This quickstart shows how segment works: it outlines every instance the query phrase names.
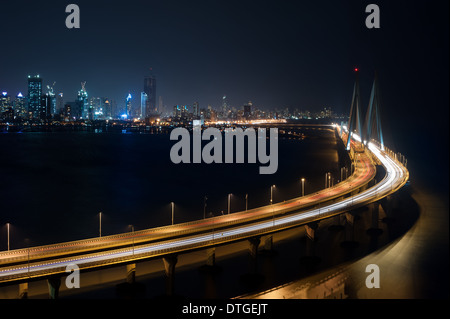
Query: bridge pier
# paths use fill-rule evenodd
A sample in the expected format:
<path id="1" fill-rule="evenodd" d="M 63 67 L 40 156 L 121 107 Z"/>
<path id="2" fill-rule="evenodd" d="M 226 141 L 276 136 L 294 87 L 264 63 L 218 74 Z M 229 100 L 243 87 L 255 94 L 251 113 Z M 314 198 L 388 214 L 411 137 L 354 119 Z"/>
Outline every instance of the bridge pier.
<path id="1" fill-rule="evenodd" d="M 206 248 L 206 264 L 199 267 L 199 270 L 203 272 L 210 273 L 217 273 L 221 271 L 221 267 L 216 264 L 216 247 Z"/>
<path id="2" fill-rule="evenodd" d="M 353 214 L 349 212 L 345 212 L 345 215 L 346 221 L 348 224 L 353 226 L 354 224 L 354 216 Z"/>
<path id="3" fill-rule="evenodd" d="M 316 238 L 315 238 L 317 227 L 318 229 L 318 222 L 311 222 L 313 223 L 306 224 L 305 227 L 307 237 L 312 241 L 315 241 Z"/>
<path id="4" fill-rule="evenodd" d="M 206 249 L 207 258 L 206 262 L 206 266 L 212 267 L 216 266 L 215 259 L 215 247 L 210 248 Z"/>
<path id="5" fill-rule="evenodd" d="M 126 265 L 127 275 L 126 279 L 127 283 L 132 284 L 136 283 L 135 282 L 136 264 L 134 263 L 130 264 L 128 264 Z"/>
<path id="6" fill-rule="evenodd" d="M 126 265 L 126 282 L 122 283 L 116 285 L 116 292 L 119 298 L 130 299 L 141 298 L 145 296 L 145 285 L 136 281 L 136 263 L 131 263 Z"/>
<path id="7" fill-rule="evenodd" d="M 19 299 L 28 299 L 28 282 L 24 282 L 19 284 Z"/>
<path id="8" fill-rule="evenodd" d="M 248 250 L 249 248 L 250 262 L 250 269 L 251 273 L 256 273 L 257 271 L 257 262 L 258 248 L 260 244 L 261 240 L 261 238 L 259 237 L 255 237 L 248 239 L 249 245 Z"/>
<path id="9" fill-rule="evenodd" d="M 261 242 L 261 237 L 260 236 L 254 237 L 248 239 L 249 244 L 248 248 L 249 252 L 249 272 L 241 277 L 241 280 L 247 284 L 254 287 L 260 284 L 264 280 L 264 276 L 258 273 L 258 249 Z"/>
<path id="10" fill-rule="evenodd" d="M 355 240 L 355 223 L 356 217 L 354 212 L 346 212 L 345 214 L 346 222 L 348 226 L 345 227 L 345 239 L 342 243 L 341 241 L 341 246 L 345 248 L 356 248 L 359 244 Z M 349 234 L 350 232 L 350 236 L 348 236 Z M 346 238 L 350 237 L 350 239 Z"/>
<path id="11" fill-rule="evenodd" d="M 166 282 L 166 294 L 170 296 L 173 296 L 174 292 L 174 283 L 175 267 L 177 263 L 178 260 L 177 255 L 172 255 L 164 257 L 163 258 L 164 266 L 165 270 Z"/>
<path id="12" fill-rule="evenodd" d="M 54 275 L 52 276 L 51 276 L 47 279 L 49 296 L 50 299 L 57 299 L 59 296 L 59 290 L 61 283 L 61 279 L 60 275 Z"/>
<path id="13" fill-rule="evenodd" d="M 304 267 L 305 265 L 308 270 L 312 270 L 321 260 L 321 257 L 316 256 L 315 251 L 317 239 L 316 232 L 318 228 L 319 224 L 318 222 L 313 222 L 305 225 L 306 237 L 306 241 L 305 256 L 301 257 L 301 262 Z"/>
<path id="14" fill-rule="evenodd" d="M 381 228 L 379 228 L 379 211 L 380 203 L 378 202 L 374 202 L 369 206 L 372 212 L 371 221 L 371 227 L 367 230 L 367 234 L 373 236 L 379 236 L 383 232 Z"/>

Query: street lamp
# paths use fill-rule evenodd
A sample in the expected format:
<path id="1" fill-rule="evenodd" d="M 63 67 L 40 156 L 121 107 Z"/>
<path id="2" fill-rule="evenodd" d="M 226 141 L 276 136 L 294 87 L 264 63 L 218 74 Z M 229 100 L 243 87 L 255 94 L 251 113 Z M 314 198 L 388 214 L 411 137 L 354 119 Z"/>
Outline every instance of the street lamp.
<path id="1" fill-rule="evenodd" d="M 7 249 L 9 252 L 10 248 L 10 223 L 5 224 L 7 225 Z"/>
<path id="2" fill-rule="evenodd" d="M 232 193 L 228 194 L 228 214 L 230 214 L 230 204 L 231 194 Z"/>
<path id="3" fill-rule="evenodd" d="M 99 215 L 99 237 L 101 237 L 102 231 L 102 212 L 100 212 Z"/>
<path id="4" fill-rule="evenodd" d="M 273 202 L 273 189 L 275 186 L 276 185 L 271 185 L 271 190 L 270 188 L 271 191 L 271 193 L 270 204 L 274 203 Z"/>
<path id="5" fill-rule="evenodd" d="M 172 216 L 172 226 L 174 223 L 174 202 L 171 202 L 171 206 Z"/>
<path id="6" fill-rule="evenodd" d="M 305 178 L 303 178 L 301 179 L 302 185 L 302 196 L 304 196 L 304 186 Z"/>
<path id="7" fill-rule="evenodd" d="M 248 209 L 248 194 L 245 195 L 246 205 L 246 212 Z"/>
<path id="8" fill-rule="evenodd" d="M 270 203 L 272 207 L 273 221 L 273 226 L 274 224 L 274 215 L 273 204 L 272 206 L 273 202 L 273 189 L 275 186 L 276 185 L 271 185 L 270 191 L 271 189 L 271 194 Z"/>

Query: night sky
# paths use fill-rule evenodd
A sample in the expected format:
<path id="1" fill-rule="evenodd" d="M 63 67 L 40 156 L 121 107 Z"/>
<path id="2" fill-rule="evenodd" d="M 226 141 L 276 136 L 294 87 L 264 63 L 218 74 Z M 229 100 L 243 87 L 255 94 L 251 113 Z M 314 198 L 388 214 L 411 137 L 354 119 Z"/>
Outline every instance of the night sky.
<path id="1" fill-rule="evenodd" d="M 420 156 L 430 147 L 439 147 L 438 161 L 448 164 L 448 106 L 449 4 L 448 0 L 436 1 L 247 1 L 170 1 L 84 1 L 27 1 L 2 1 L 0 15 L 1 48 L 0 55 L 0 89 L 14 95 L 21 91 L 26 94 L 27 75 L 40 73 L 45 85 L 56 82 L 55 91 L 64 93 L 65 101 L 74 101 L 81 81 L 85 81 L 89 96 L 113 97 L 120 106 L 129 92 L 137 96 L 143 89 L 143 78 L 152 71 L 157 79 L 157 94 L 169 108 L 177 104 L 189 105 L 198 100 L 201 107 L 220 105 L 222 96 L 227 95 L 230 105 L 240 107 L 250 99 L 257 106 L 267 109 L 290 107 L 314 111 L 327 106 L 339 113 L 349 113 L 354 78 L 353 67 L 359 67 L 361 75 L 362 104 L 367 105 L 374 72 L 378 70 L 382 103 L 382 118 L 388 144 L 412 156 L 417 145 L 425 146 Z M 79 4 L 81 14 L 81 29 L 67 29 L 65 7 L 71 3 Z M 381 12 L 381 29 L 367 29 L 365 7 L 370 3 L 377 3 Z M 448 176 L 448 168 L 444 168 L 444 176 Z"/>

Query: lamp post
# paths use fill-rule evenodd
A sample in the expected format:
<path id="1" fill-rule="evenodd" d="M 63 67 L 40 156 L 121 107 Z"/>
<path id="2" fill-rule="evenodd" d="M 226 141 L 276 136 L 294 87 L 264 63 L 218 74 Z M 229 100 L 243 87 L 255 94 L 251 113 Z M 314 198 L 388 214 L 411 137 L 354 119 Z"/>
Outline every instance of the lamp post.
<path id="1" fill-rule="evenodd" d="M 10 248 L 10 223 L 5 224 L 7 225 L 7 249 L 9 252 Z"/>
<path id="2" fill-rule="evenodd" d="M 271 189 L 271 194 L 270 203 L 272 207 L 273 219 L 273 226 L 274 224 L 274 217 L 273 202 L 273 189 L 275 186 L 276 185 L 271 185 L 270 191 Z"/>
<path id="3" fill-rule="evenodd" d="M 230 214 L 230 202 L 231 194 L 228 194 L 228 214 Z"/>
<path id="4" fill-rule="evenodd" d="M 248 194 L 245 195 L 246 205 L 246 212 L 248 209 Z"/>
<path id="5" fill-rule="evenodd" d="M 273 189 L 275 186 L 276 185 L 271 185 L 271 190 L 270 188 L 271 191 L 270 204 L 274 203 L 273 202 Z"/>
<path id="6" fill-rule="evenodd" d="M 305 178 L 303 178 L 301 179 L 302 185 L 302 196 L 304 196 L 304 188 Z"/>
<path id="7" fill-rule="evenodd" d="M 172 225 L 174 225 L 174 202 L 171 202 L 171 206 L 172 218 Z"/>
<path id="8" fill-rule="evenodd" d="M 99 215 L 99 237 L 101 237 L 102 233 L 102 212 L 100 212 Z"/>

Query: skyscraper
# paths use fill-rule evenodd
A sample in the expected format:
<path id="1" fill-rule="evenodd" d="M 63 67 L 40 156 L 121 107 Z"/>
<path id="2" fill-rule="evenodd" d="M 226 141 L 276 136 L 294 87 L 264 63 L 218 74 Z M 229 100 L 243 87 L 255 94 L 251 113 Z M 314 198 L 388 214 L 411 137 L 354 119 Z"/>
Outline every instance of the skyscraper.
<path id="1" fill-rule="evenodd" d="M 56 97 L 56 112 L 62 112 L 64 108 L 64 104 L 63 93 L 58 93 Z"/>
<path id="2" fill-rule="evenodd" d="M 53 96 L 48 93 L 45 93 L 47 94 L 41 96 L 41 100 L 39 112 L 39 119 L 42 120 L 50 120 L 51 118 L 53 106 Z"/>
<path id="3" fill-rule="evenodd" d="M 26 105 L 25 97 L 19 92 L 14 102 L 14 111 L 15 115 L 21 118 L 27 118 Z"/>
<path id="4" fill-rule="evenodd" d="M 128 119 L 131 119 L 132 117 L 132 97 L 130 93 L 129 93 L 126 99 L 126 105 L 124 114 L 125 114 Z"/>
<path id="5" fill-rule="evenodd" d="M 14 116 L 14 113 L 12 105 L 11 99 L 8 95 L 7 92 L 2 92 L 2 93 L 0 97 L 0 118 L 3 120 L 13 120 Z"/>
<path id="6" fill-rule="evenodd" d="M 113 113 L 111 101 L 107 98 L 103 97 L 102 99 L 101 97 L 101 101 L 104 117 L 106 119 L 112 119 L 113 117 Z"/>
<path id="7" fill-rule="evenodd" d="M 55 114 L 56 112 L 56 96 L 54 92 L 53 86 L 54 86 L 56 82 L 54 82 L 52 86 L 47 85 L 47 94 L 51 101 L 50 110 L 51 114 Z"/>
<path id="8" fill-rule="evenodd" d="M 84 119 L 92 118 L 92 111 L 90 112 L 90 105 L 87 92 L 85 88 L 85 86 L 86 82 L 81 82 L 81 89 L 78 93 L 77 98 L 78 106 L 80 109 L 81 113 L 81 117 Z M 90 118 L 90 114 L 91 112 L 91 118 Z"/>
<path id="9" fill-rule="evenodd" d="M 149 76 L 144 78 L 144 90 L 143 90 L 147 95 L 147 99 L 144 117 L 149 117 L 154 114 L 157 113 L 156 100 L 156 80 L 154 76 Z"/>
<path id="10" fill-rule="evenodd" d="M 148 98 L 147 94 L 145 92 L 141 92 L 141 105 L 140 114 L 140 118 L 143 119 L 145 118 L 147 102 Z"/>
<path id="11" fill-rule="evenodd" d="M 33 76 L 33 77 L 29 75 L 28 78 L 28 111 L 31 117 L 38 120 L 40 111 L 41 106 L 42 86 L 42 79 L 39 75 Z"/>
<path id="12" fill-rule="evenodd" d="M 7 92 L 3 91 L 0 97 L 0 111 L 1 113 L 6 112 L 6 111 L 11 105 L 11 100 Z"/>
<path id="13" fill-rule="evenodd" d="M 245 119 L 249 120 L 252 114 L 252 102 L 250 101 L 245 105 L 244 106 L 244 114 L 243 114 Z"/>
<path id="14" fill-rule="evenodd" d="M 224 118 L 228 118 L 229 106 L 227 102 L 227 98 L 225 94 L 222 99 L 222 113 Z"/>
<path id="15" fill-rule="evenodd" d="M 199 102 L 194 102 L 193 107 L 193 113 L 194 119 L 198 119 L 200 115 L 199 104 Z"/>

